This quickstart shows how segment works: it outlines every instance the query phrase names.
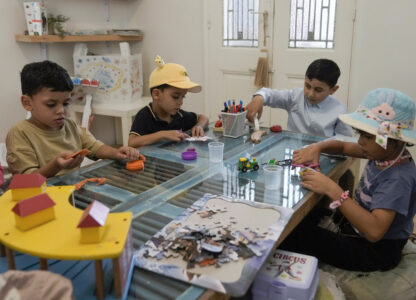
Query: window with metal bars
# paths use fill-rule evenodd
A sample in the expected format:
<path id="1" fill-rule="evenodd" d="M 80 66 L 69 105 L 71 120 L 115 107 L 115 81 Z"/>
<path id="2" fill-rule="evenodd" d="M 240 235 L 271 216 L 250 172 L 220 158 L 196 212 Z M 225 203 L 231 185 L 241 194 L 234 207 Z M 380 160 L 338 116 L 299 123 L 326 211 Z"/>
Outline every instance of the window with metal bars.
<path id="1" fill-rule="evenodd" d="M 336 9 L 336 0 L 291 0 L 290 23 L 289 44 L 289 48 L 325 48 L 330 49 L 334 48 L 335 17 Z"/>
<path id="2" fill-rule="evenodd" d="M 259 24 L 259 16 L 258 12 L 259 6 L 259 0 L 223 0 L 223 46 L 228 47 L 258 47 L 259 29 L 258 22 Z"/>

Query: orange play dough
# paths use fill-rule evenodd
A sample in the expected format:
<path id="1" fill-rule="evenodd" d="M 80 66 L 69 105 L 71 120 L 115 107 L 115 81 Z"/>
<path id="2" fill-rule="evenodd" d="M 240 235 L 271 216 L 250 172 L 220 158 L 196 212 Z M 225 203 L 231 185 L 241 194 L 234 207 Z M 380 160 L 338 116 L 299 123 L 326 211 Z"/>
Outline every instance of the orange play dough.
<path id="1" fill-rule="evenodd" d="M 144 161 L 139 159 L 140 160 L 136 160 L 132 161 L 126 163 L 126 169 L 131 171 L 135 171 L 143 169 L 144 165 Z"/>
<path id="2" fill-rule="evenodd" d="M 82 155 L 85 156 L 89 154 L 91 152 L 87 149 L 83 149 L 79 151 L 78 151 L 67 156 L 66 159 L 73 158 L 78 155 Z"/>

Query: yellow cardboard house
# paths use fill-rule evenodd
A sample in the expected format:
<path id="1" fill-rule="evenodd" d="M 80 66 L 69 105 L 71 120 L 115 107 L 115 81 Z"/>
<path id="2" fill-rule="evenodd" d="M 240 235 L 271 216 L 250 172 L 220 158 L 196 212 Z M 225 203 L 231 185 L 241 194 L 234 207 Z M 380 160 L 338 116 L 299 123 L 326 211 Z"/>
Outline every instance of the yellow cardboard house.
<path id="1" fill-rule="evenodd" d="M 11 191 L 13 201 L 18 201 L 32 197 L 36 195 L 44 193 L 46 189 L 46 178 L 40 174 L 17 174 L 13 176 L 9 188 Z"/>
<path id="2" fill-rule="evenodd" d="M 81 236 L 80 243 L 98 243 L 102 240 L 104 232 L 104 226 L 110 209 L 100 202 L 98 201 L 93 201 L 84 211 L 77 227 L 81 229 Z"/>
<path id="3" fill-rule="evenodd" d="M 33 197 L 19 201 L 12 209 L 15 214 L 16 227 L 23 231 L 25 231 L 54 219 L 55 219 L 55 214 L 54 207 L 56 204 L 46 193 L 42 193 Z"/>

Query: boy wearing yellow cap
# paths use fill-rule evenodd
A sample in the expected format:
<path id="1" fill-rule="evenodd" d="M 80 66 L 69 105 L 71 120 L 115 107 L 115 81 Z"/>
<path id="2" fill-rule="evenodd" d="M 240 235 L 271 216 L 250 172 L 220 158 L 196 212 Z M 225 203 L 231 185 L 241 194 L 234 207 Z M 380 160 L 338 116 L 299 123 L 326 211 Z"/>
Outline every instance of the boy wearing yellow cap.
<path id="1" fill-rule="evenodd" d="M 191 130 L 192 136 L 204 136 L 204 130 L 207 126 L 209 121 L 205 115 L 188 112 L 181 109 L 187 91 L 197 93 L 201 91 L 201 86 L 195 83 L 191 82 L 184 67 L 180 65 L 172 63 L 165 63 L 158 55 L 155 60 L 157 67 L 150 75 L 149 84 L 152 102 L 138 112 L 132 125 L 129 138 L 128 145 L 132 147 L 139 147 L 149 145 L 164 139 L 179 142 L 188 137 L 190 137 L 183 132 Z"/>

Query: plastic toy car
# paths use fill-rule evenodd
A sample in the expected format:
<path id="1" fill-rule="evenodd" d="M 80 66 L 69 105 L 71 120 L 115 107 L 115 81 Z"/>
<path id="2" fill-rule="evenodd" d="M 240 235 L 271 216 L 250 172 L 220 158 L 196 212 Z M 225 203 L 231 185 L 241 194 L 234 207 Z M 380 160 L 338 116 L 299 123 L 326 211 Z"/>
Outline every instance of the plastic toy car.
<path id="1" fill-rule="evenodd" d="M 244 157 L 240 158 L 239 159 L 238 166 L 238 170 L 243 172 L 244 173 L 248 171 L 246 170 L 251 170 L 256 171 L 259 169 L 259 165 L 254 156 L 251 161 Z"/>

